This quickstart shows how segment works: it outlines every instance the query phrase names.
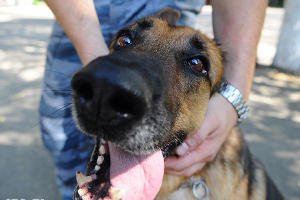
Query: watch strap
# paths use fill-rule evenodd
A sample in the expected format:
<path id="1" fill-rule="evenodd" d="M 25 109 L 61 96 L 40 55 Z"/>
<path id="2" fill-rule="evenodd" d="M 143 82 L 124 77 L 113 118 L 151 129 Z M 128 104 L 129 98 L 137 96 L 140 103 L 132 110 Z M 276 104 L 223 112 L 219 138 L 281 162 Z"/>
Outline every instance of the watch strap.
<path id="1" fill-rule="evenodd" d="M 227 101 L 231 103 L 237 113 L 238 117 L 238 123 L 240 123 L 245 119 L 246 119 L 249 109 L 248 105 L 247 105 L 245 100 L 244 100 L 243 96 L 238 89 L 231 85 L 226 82 L 222 82 L 224 83 L 221 83 L 219 90 L 218 88 L 218 93 L 222 95 Z"/>

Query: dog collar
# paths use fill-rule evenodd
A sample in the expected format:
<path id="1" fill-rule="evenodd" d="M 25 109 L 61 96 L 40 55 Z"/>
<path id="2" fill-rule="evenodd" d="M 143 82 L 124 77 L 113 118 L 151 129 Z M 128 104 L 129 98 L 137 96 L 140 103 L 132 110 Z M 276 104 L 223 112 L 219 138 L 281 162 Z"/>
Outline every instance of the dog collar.
<path id="1" fill-rule="evenodd" d="M 190 178 L 185 182 L 181 185 L 179 186 L 178 190 L 185 189 L 183 188 L 188 188 L 192 189 L 193 194 L 196 199 L 197 200 L 206 200 L 209 196 L 209 189 L 204 179 L 200 178 L 202 177 L 196 178 L 192 176 L 191 178 Z"/>

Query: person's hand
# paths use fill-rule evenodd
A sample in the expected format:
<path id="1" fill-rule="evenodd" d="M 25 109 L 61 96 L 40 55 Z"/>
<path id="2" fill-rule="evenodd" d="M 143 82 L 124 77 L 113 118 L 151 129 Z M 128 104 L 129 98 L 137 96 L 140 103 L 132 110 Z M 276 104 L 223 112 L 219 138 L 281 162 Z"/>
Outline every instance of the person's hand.
<path id="1" fill-rule="evenodd" d="M 165 172 L 168 173 L 177 175 L 190 176 L 196 172 L 203 168 L 206 163 L 212 161 L 227 137 L 230 131 L 235 124 L 237 120 L 237 114 L 233 107 L 224 97 L 217 93 L 209 101 L 208 107 L 205 118 L 201 127 L 200 130 L 195 133 L 186 139 L 185 142 L 176 149 L 176 153 L 180 156 L 178 157 L 168 157 L 165 161 Z"/>

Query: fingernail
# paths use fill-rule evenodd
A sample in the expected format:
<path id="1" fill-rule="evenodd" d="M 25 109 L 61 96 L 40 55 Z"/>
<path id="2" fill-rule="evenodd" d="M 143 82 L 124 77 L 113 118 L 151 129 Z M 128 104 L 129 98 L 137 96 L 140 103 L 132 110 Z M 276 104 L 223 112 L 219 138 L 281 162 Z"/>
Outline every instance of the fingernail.
<path id="1" fill-rule="evenodd" d="M 185 143 L 182 143 L 179 147 L 178 146 L 176 150 L 177 154 L 181 156 L 187 153 L 189 149 L 188 145 L 184 142 Z"/>

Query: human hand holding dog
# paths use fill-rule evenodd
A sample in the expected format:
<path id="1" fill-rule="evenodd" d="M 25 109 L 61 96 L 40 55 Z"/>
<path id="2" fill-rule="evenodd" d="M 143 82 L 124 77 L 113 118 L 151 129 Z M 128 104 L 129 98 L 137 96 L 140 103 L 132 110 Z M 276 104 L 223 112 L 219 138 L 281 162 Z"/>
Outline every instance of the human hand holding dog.
<path id="1" fill-rule="evenodd" d="M 165 161 L 165 172 L 177 175 L 190 176 L 204 167 L 206 163 L 212 161 L 215 157 L 221 146 L 224 142 L 233 126 L 234 126 L 237 120 L 237 116 L 236 112 L 233 107 L 224 97 L 217 93 L 210 100 L 205 118 L 201 127 L 198 131 L 185 140 L 183 144 L 177 148 L 176 152 L 180 157 L 168 157 Z"/>

